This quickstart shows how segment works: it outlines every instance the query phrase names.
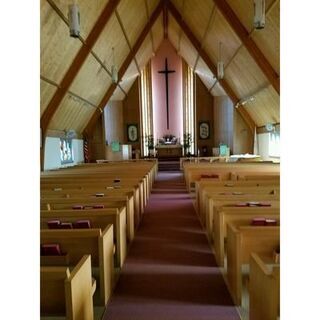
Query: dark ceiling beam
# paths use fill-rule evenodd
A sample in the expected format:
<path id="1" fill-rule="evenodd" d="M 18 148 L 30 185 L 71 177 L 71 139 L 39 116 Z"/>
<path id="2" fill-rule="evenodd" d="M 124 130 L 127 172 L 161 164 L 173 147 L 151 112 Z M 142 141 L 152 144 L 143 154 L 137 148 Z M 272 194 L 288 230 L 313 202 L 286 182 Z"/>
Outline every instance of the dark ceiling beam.
<path id="1" fill-rule="evenodd" d="M 123 63 L 118 73 L 118 82 L 121 80 L 135 56 L 140 48 L 142 44 L 155 22 L 161 13 L 163 9 L 163 3 L 160 1 L 138 38 L 136 42 L 132 48 L 129 54 Z M 113 93 L 117 86 L 117 84 L 112 83 L 108 89 L 106 93 L 99 104 L 97 109 L 92 116 L 89 121 L 82 134 L 88 138 L 92 137 L 94 127 L 101 114 L 103 110 L 106 106 Z"/>
<path id="2" fill-rule="evenodd" d="M 121 0 L 109 0 L 107 4 L 100 15 L 81 48 L 80 49 L 77 54 L 54 95 L 50 101 L 46 109 L 41 118 L 41 127 L 44 136 L 51 120 L 72 83 L 96 42 L 113 13 L 120 1 Z"/>
<path id="3" fill-rule="evenodd" d="M 163 21 L 164 35 L 164 39 L 167 39 L 168 37 L 168 9 L 166 3 L 167 5 L 167 1 L 163 1 L 164 4 L 163 9 Z"/>
<path id="4" fill-rule="evenodd" d="M 250 54 L 266 77 L 279 95 L 280 93 L 280 76 L 273 68 L 262 52 L 255 43 L 250 36 L 250 34 L 243 25 L 235 13 L 229 5 L 226 0 L 212 0 L 216 5 L 234 31 L 240 39 Z"/>
<path id="5" fill-rule="evenodd" d="M 202 47 L 200 42 L 193 33 L 189 27 L 183 19 L 181 15 L 171 1 L 168 1 L 167 5 L 170 12 L 180 26 L 180 27 L 186 35 L 192 44 L 211 71 L 216 77 L 217 73 L 217 68 L 215 64 L 214 64 L 209 56 Z M 225 79 L 220 79 L 219 82 L 222 87 L 226 93 L 235 105 L 240 101 L 240 99 L 229 85 Z M 240 114 L 253 132 L 256 125 L 247 111 L 242 107 L 236 108 Z"/>

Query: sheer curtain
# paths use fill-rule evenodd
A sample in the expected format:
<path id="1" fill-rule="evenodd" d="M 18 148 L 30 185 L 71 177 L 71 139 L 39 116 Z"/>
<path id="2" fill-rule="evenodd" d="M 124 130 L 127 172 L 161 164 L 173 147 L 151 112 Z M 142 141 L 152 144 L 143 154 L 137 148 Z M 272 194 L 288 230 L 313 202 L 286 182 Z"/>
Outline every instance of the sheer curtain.
<path id="1" fill-rule="evenodd" d="M 142 156 L 147 156 L 148 154 L 147 137 L 153 136 L 153 125 L 152 102 L 152 92 L 151 69 L 151 62 L 149 62 L 141 72 L 140 83 L 140 97 L 141 105 L 140 103 L 141 113 L 140 111 L 141 119 L 141 125 L 142 123 L 141 134 Z"/>
<path id="2" fill-rule="evenodd" d="M 189 150 L 191 154 L 195 154 L 195 147 L 196 149 L 195 140 L 195 119 L 194 96 L 194 73 L 187 63 L 183 60 L 182 66 L 183 82 L 183 130 L 184 136 L 190 133 L 191 141 L 190 148 Z M 183 141 L 180 142 L 183 143 Z"/>

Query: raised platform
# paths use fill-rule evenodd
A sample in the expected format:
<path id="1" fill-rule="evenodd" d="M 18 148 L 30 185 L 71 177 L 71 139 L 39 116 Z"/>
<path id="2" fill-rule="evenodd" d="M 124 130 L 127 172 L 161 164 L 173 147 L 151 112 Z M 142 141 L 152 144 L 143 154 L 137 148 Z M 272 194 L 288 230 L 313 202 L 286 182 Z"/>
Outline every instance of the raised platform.
<path id="1" fill-rule="evenodd" d="M 180 171 L 180 163 L 179 158 L 175 159 L 169 158 L 171 159 L 166 160 L 162 159 L 158 159 L 158 170 L 161 171 Z"/>

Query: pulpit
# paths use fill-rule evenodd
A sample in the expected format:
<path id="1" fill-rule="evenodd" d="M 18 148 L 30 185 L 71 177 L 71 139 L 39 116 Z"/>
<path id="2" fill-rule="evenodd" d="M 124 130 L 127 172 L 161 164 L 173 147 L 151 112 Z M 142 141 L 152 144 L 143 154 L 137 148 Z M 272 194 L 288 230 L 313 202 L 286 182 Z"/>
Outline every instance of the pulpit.
<path id="1" fill-rule="evenodd" d="M 163 145 L 157 145 L 156 148 L 157 153 L 157 157 L 161 159 L 162 158 L 177 158 L 182 157 L 182 146 L 178 144 L 172 144 L 165 145 L 165 144 Z"/>

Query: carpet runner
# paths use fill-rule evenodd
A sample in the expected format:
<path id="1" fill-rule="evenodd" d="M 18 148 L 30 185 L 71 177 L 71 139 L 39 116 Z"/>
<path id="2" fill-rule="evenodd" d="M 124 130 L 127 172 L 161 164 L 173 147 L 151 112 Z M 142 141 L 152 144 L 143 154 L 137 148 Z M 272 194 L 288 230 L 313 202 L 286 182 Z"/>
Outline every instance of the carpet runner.
<path id="1" fill-rule="evenodd" d="M 192 201 L 185 187 L 182 173 L 172 172 L 159 172 L 142 221 L 129 252 L 115 290 L 103 316 L 103 320 L 224 320 L 236 320 L 240 319 L 225 284 L 193 207 Z"/>

